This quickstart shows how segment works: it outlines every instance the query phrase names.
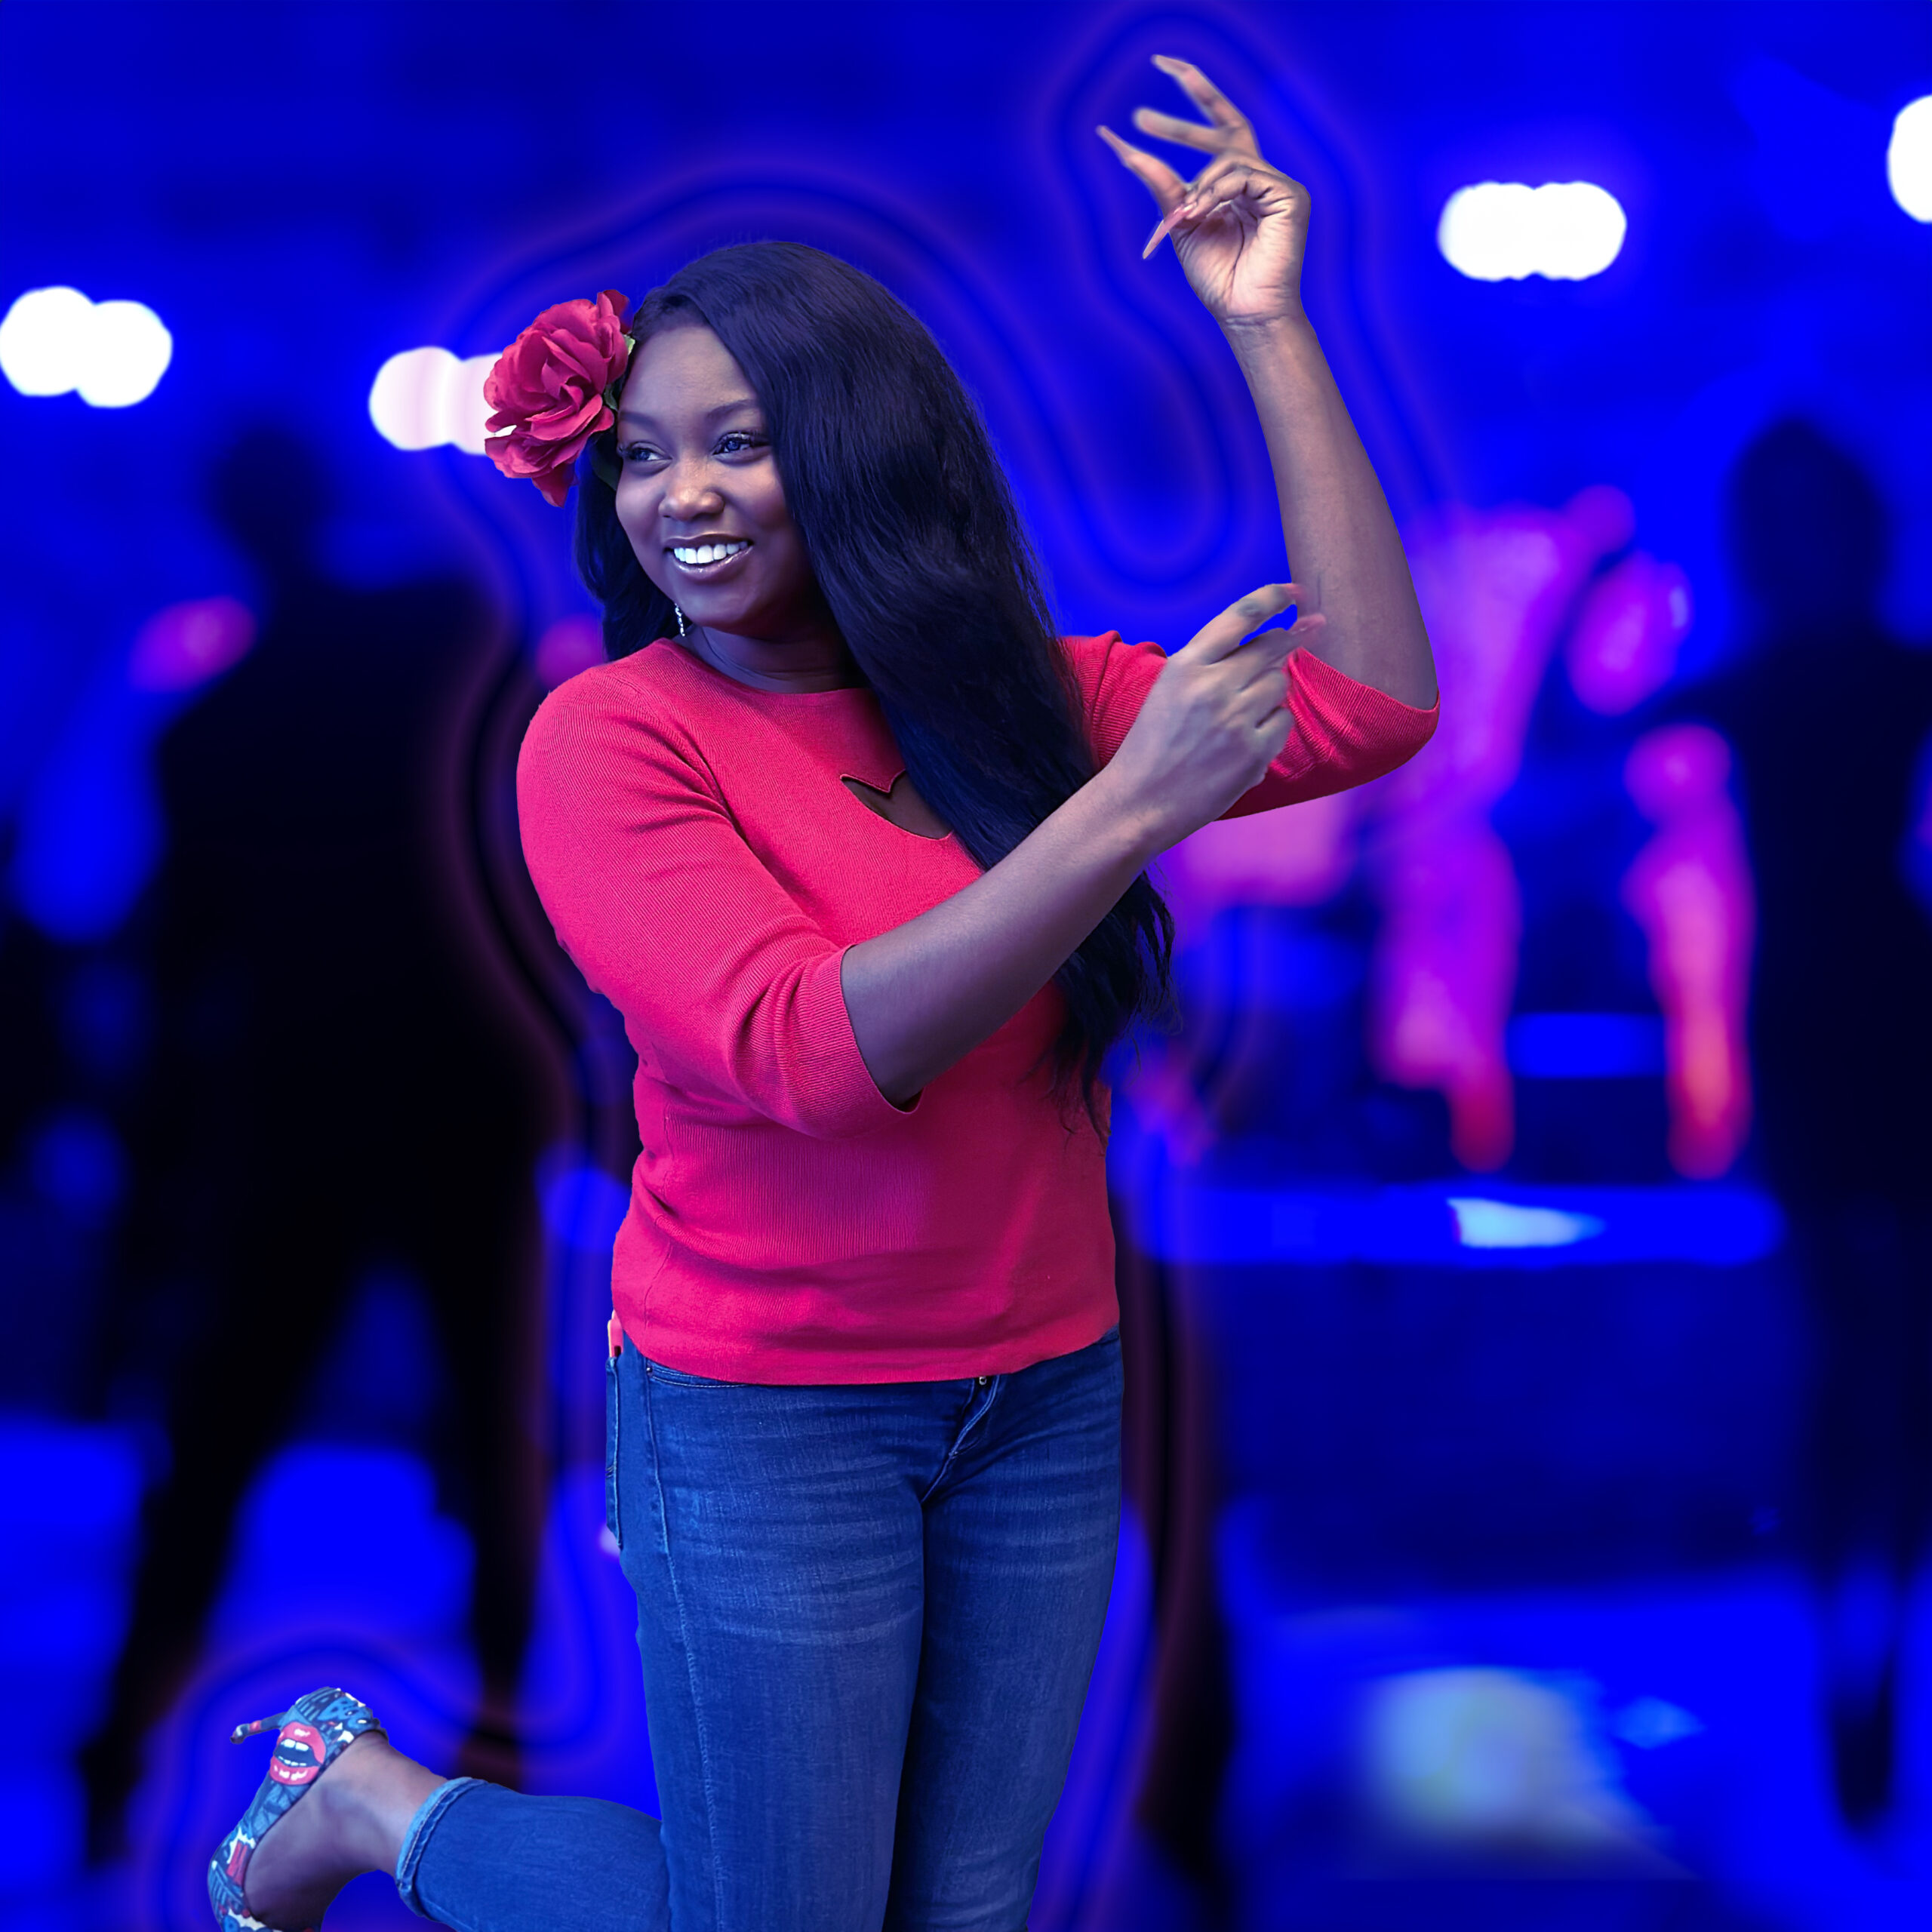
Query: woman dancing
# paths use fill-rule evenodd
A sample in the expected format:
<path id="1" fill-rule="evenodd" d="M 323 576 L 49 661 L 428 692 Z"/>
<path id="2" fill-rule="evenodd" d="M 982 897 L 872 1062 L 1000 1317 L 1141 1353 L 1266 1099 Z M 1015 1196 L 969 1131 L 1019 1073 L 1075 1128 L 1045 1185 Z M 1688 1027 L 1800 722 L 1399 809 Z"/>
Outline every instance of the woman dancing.
<path id="1" fill-rule="evenodd" d="M 866 1932 L 884 1926 L 1019 1932 L 1068 1762 L 1109 1598 L 1119 1510 L 1120 1366 L 1103 1166 L 1106 1051 L 1165 994 L 1171 924 L 1145 871 L 1158 854 L 1217 816 L 1282 807 L 1378 776 L 1426 740 L 1436 700 L 1431 657 L 1391 516 L 1298 299 L 1308 197 L 1261 157 L 1247 121 L 1188 63 L 1161 59 L 1207 123 L 1139 110 L 1140 129 L 1212 157 L 1193 181 L 1101 128 L 1157 205 L 1191 285 L 1225 331 L 1258 406 L 1300 580 L 1243 597 L 1176 651 L 1054 633 L 1028 543 L 976 408 L 924 328 L 868 277 L 816 250 L 774 242 L 724 248 L 689 264 L 629 315 L 614 294 L 547 310 L 492 374 L 494 455 L 561 505 L 575 481 L 577 552 L 614 660 L 558 688 L 530 727 L 517 774 L 526 860 L 562 945 L 626 1020 L 643 1151 L 615 1255 L 608 1435 L 609 1521 L 635 1595 L 651 1741 L 664 1817 L 440 1776 L 396 1752 L 359 1700 L 325 1690 L 237 1734 L 281 1727 L 268 1779 L 210 1870 L 223 1927 L 312 1927 L 349 1877 L 382 1869 L 423 1916 L 490 1932 Z M 1295 605 L 1294 627 L 1242 640 Z"/>

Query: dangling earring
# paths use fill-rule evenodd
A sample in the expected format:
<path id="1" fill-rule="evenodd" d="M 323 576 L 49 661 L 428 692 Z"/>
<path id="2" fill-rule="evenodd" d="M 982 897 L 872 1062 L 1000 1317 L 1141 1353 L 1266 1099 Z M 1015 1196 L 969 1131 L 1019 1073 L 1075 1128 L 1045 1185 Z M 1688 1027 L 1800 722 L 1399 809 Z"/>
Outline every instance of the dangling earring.
<path id="1" fill-rule="evenodd" d="M 681 639 L 685 638 L 688 634 L 686 620 L 681 608 L 674 603 L 673 610 L 678 636 Z"/>

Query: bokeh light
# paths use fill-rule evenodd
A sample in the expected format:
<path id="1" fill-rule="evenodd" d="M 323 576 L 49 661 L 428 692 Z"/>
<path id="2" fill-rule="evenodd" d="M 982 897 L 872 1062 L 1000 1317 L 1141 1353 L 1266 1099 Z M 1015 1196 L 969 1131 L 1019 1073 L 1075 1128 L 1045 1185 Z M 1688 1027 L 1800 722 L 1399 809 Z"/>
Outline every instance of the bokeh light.
<path id="1" fill-rule="evenodd" d="M 1887 152 L 1887 174 L 1890 192 L 1899 206 L 1916 221 L 1932 223 L 1932 94 L 1918 97 L 1904 106 L 1895 118 Z"/>
<path id="2" fill-rule="evenodd" d="M 1617 1769 L 1577 1690 L 1540 1681 L 1526 1673 L 1488 1668 L 1463 1668 L 1401 1672 L 1374 1686 L 1364 1713 L 1364 1767 L 1372 1813 L 1385 1828 L 1404 1838 L 1583 1857 L 1640 1848 L 1651 1835 L 1649 1821 L 1620 1789 Z"/>
<path id="3" fill-rule="evenodd" d="M 1598 275 L 1609 267 L 1621 251 L 1628 224 L 1623 208 L 1606 189 L 1589 182 L 1552 183 L 1537 186 L 1488 181 L 1462 188 L 1448 198 L 1438 225 L 1438 244 L 1445 260 L 1470 278 L 1494 281 L 1539 275 L 1551 279 L 1582 280 Z"/>
<path id="4" fill-rule="evenodd" d="M 84 401 L 94 408 L 124 408 L 141 401 L 152 392 L 172 359 L 172 336 L 155 312 L 143 303 L 125 299 L 94 303 L 78 289 L 60 285 L 27 291 L 16 299 L 0 323 L 0 369 L 17 392 L 32 396 L 56 396 L 77 390 Z"/>
<path id="5" fill-rule="evenodd" d="M 1447 1202 L 1454 1219 L 1457 1240 L 1464 1247 L 1493 1249 L 1565 1247 L 1601 1233 L 1606 1224 L 1598 1217 L 1548 1208 L 1529 1206 L 1476 1197 L 1451 1196 Z"/>
<path id="6" fill-rule="evenodd" d="M 398 352 L 382 364 L 368 398 L 370 417 L 381 435 L 398 448 L 416 451 L 451 444 L 471 454 L 483 454 L 488 406 L 483 397 L 483 381 L 498 358 L 494 352 L 462 360 L 441 347 L 426 346 Z"/>

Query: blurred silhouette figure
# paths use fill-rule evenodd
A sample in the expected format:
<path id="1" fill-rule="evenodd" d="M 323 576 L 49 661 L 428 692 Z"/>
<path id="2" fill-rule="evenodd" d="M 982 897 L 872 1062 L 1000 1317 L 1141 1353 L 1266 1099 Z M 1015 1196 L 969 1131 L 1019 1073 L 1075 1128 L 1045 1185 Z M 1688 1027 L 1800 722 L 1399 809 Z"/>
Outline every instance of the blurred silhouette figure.
<path id="1" fill-rule="evenodd" d="M 451 580 L 355 592 L 319 574 L 311 546 L 326 509 L 318 455 L 289 434 L 248 433 L 220 461 L 214 509 L 262 573 L 267 614 L 256 647 L 166 732 L 158 755 L 168 848 L 149 906 L 157 1021 L 148 1096 L 131 1138 L 136 1184 L 125 1230 L 112 1380 L 149 1380 L 168 1415 L 173 1470 L 149 1499 L 134 1609 L 104 1724 L 85 1755 L 97 1853 L 111 1853 L 140 1764 L 137 1746 L 195 1668 L 203 1623 L 221 1580 L 237 1505 L 266 1456 L 357 1411 L 357 1364 L 328 1350 L 358 1283 L 374 1267 L 406 1269 L 433 1310 L 445 1398 L 422 1389 L 417 1442 L 476 1546 L 472 1620 L 486 1701 L 471 1757 L 501 1774 L 511 1761 L 500 1747 L 528 1634 L 542 1484 L 533 1423 L 538 1268 L 532 1171 L 544 1134 L 543 1068 L 499 983 L 490 932 L 469 910 L 468 748 L 479 677 L 490 671 L 486 616 L 471 590 Z M 355 1561 L 355 1524 L 312 1524 L 318 1564 Z"/>
<path id="2" fill-rule="evenodd" d="M 1212 823 L 1165 855 L 1161 869 L 1183 955 L 1198 958 L 1198 984 L 1189 983 L 1186 1039 L 1146 1043 L 1131 1103 L 1177 1166 L 1192 1167 L 1263 1112 L 1262 1088 L 1315 1043 L 1314 1031 L 1282 1023 L 1294 998 L 1256 998 L 1269 974 L 1269 916 L 1332 902 L 1348 887 L 1360 857 L 1383 920 L 1372 949 L 1367 1038 L 1376 1069 L 1386 1080 L 1444 1095 L 1455 1157 L 1478 1171 L 1503 1165 L 1515 1141 L 1515 1094 L 1505 1049 L 1505 1029 L 1516 990 L 1523 914 L 1515 864 L 1491 815 L 1518 777 L 1536 697 L 1558 647 L 1579 701 L 1602 716 L 1626 713 L 1669 681 L 1692 617 L 1690 586 L 1681 569 L 1627 546 L 1635 528 L 1633 506 L 1618 491 L 1595 485 L 1556 510 L 1519 503 L 1487 512 L 1447 503 L 1411 521 L 1403 537 L 1449 698 L 1437 736 L 1414 761 L 1375 786 L 1274 813 Z M 1694 1131 L 1678 1137 L 1709 1172 L 1718 1143 Z M 1217 934 L 1216 921 L 1237 909 L 1247 917 L 1239 934 Z M 1675 1081 L 1673 1105 L 1689 1094 Z"/>
<path id="3" fill-rule="evenodd" d="M 1866 1824 L 1883 1813 L 1891 1796 L 1900 1659 L 1909 1586 L 1932 1529 L 1932 929 L 1909 891 L 1903 866 L 1915 770 L 1932 723 L 1932 654 L 1902 648 L 1881 632 L 1875 608 L 1887 547 L 1884 513 L 1872 485 L 1856 463 L 1807 422 L 1786 419 L 1764 430 L 1740 457 L 1731 485 L 1730 539 L 1741 586 L 1755 608 L 1753 647 L 1733 669 L 1687 695 L 1683 709 L 1720 727 L 1736 752 L 1759 909 L 1749 1026 L 1762 1148 L 1772 1183 L 1786 1205 L 1815 1310 L 1819 1345 L 1812 1441 L 1810 1552 L 1824 1614 L 1830 1729 L 1838 1800 L 1848 1821 Z"/>
<path id="4" fill-rule="evenodd" d="M 1559 512 L 1522 504 L 1487 512 L 1448 504 L 1415 519 L 1402 533 L 1418 596 L 1435 648 L 1444 693 L 1441 729 L 1420 755 L 1375 789 L 1381 823 L 1371 847 L 1370 880 L 1384 915 L 1372 965 L 1369 1029 L 1371 1054 L 1383 1076 L 1401 1085 L 1440 1090 L 1449 1103 L 1451 1151 L 1469 1169 L 1492 1171 L 1507 1161 L 1515 1142 L 1515 1097 L 1503 1043 L 1515 987 L 1522 915 L 1515 865 L 1489 814 L 1519 773 L 1532 706 L 1564 629 L 1598 563 L 1629 543 L 1635 522 L 1631 505 L 1619 492 L 1600 485 L 1580 492 Z"/>
<path id="5" fill-rule="evenodd" d="M 1740 820 L 1727 789 L 1732 756 L 1722 737 L 1705 726 L 1681 724 L 1663 727 L 1639 738 L 1625 764 L 1625 787 L 1643 815 L 1658 828 L 1624 876 L 1621 896 L 1648 940 L 1650 981 L 1665 1020 L 1669 1160 L 1677 1171 L 1696 1179 L 1715 1178 L 1728 1171 L 1743 1148 L 1752 1113 L 1746 1026 L 1755 918 L 1752 878 Z"/>

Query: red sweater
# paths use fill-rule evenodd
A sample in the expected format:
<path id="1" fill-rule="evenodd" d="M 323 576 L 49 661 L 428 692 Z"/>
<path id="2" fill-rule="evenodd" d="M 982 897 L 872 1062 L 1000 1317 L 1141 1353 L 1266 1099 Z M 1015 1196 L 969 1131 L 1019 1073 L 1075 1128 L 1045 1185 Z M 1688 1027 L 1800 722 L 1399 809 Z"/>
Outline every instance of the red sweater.
<path id="1" fill-rule="evenodd" d="M 626 1333 L 649 1356 L 691 1374 L 774 1384 L 937 1380 L 1014 1371 L 1093 1343 L 1117 1320 L 1102 1141 L 1081 1113 L 1069 1127 L 1038 1062 L 1063 1021 L 1063 1000 L 1052 985 L 900 1110 L 879 1094 L 857 1049 L 840 987 L 843 951 L 923 913 L 979 875 L 957 838 L 923 838 L 878 817 L 839 782 L 846 775 L 886 792 L 904 765 L 869 691 L 775 694 L 737 683 L 669 640 L 562 685 L 541 706 L 524 740 L 517 774 L 522 848 L 559 940 L 592 986 L 618 1008 L 638 1061 L 634 1094 L 642 1149 L 614 1257 L 613 1299 Z M 1299 651 L 1288 661 L 1294 731 L 1281 757 L 1233 812 L 1261 811 L 1346 789 L 1393 768 L 1426 740 L 1435 721 Z M 1156 645 L 1125 645 L 1117 634 L 1067 639 L 1098 761 L 1114 755 L 1165 660 Z"/>

